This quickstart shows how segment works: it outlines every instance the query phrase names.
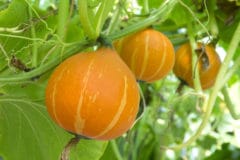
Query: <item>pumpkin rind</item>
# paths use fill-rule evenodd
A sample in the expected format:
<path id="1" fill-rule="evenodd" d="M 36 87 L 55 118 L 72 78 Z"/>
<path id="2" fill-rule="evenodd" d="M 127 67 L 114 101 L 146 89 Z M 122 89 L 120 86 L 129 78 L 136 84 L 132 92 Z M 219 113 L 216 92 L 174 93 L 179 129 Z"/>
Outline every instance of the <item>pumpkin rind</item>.
<path id="1" fill-rule="evenodd" d="M 209 45 L 205 45 L 205 52 L 208 58 L 209 63 L 207 68 L 203 68 L 204 63 L 200 60 L 198 62 L 198 66 L 200 78 L 201 85 L 202 89 L 207 89 L 213 86 L 220 67 L 221 65 L 221 61 L 213 46 Z M 191 47 L 189 43 L 186 43 L 179 47 L 179 48 L 176 52 L 176 57 L 175 64 L 173 70 L 174 74 L 179 78 L 184 81 L 191 87 L 193 87 L 193 83 L 192 64 L 192 58 Z M 202 46 L 199 42 L 198 46 L 199 50 Z"/>
<path id="2" fill-rule="evenodd" d="M 94 52 L 90 52 L 77 54 L 69 58 L 60 64 L 51 75 L 46 90 L 46 103 L 47 109 L 50 115 L 55 122 L 68 131 L 90 138 L 102 140 L 109 140 L 120 136 L 130 128 L 134 122 L 138 111 L 140 97 L 136 81 L 132 73 L 116 52 L 108 48 L 101 48 Z"/>
<path id="3" fill-rule="evenodd" d="M 163 34 L 153 29 L 145 29 L 134 34 L 123 38 L 115 42 L 114 45 L 121 57 L 129 67 L 132 71 L 138 80 L 140 80 L 148 82 L 152 82 L 161 79 L 167 75 L 171 71 L 173 67 L 175 58 L 174 49 L 172 44 L 170 40 Z"/>

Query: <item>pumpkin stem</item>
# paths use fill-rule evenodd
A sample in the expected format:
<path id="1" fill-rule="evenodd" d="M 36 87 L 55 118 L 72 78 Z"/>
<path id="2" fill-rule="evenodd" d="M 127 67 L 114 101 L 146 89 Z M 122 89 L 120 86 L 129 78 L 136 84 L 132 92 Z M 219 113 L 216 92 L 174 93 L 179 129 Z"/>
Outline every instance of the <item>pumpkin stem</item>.
<path id="1" fill-rule="evenodd" d="M 69 160 L 70 152 L 72 148 L 76 146 L 82 137 L 78 135 L 76 135 L 72 138 L 71 138 L 64 148 L 61 154 L 61 159 L 59 160 Z"/>
<path id="2" fill-rule="evenodd" d="M 183 90 L 183 87 L 188 84 L 183 80 L 179 78 L 180 82 L 176 90 L 176 94 L 177 93 L 181 95 Z"/>
<path id="3" fill-rule="evenodd" d="M 99 41 L 100 45 L 100 46 L 104 46 L 108 47 L 113 48 L 112 43 L 112 39 L 109 38 L 109 37 L 102 35 L 100 35 L 97 40 L 98 43 Z"/>
<path id="4" fill-rule="evenodd" d="M 200 61 L 202 65 L 201 67 L 204 69 L 202 70 L 206 70 L 209 66 L 209 58 L 207 54 L 205 49 L 205 45 L 201 45 L 199 49 L 198 47 L 195 51 L 198 56 L 198 58 L 197 62 L 199 62 Z M 193 68 L 197 67 L 197 63 L 196 66 Z"/>

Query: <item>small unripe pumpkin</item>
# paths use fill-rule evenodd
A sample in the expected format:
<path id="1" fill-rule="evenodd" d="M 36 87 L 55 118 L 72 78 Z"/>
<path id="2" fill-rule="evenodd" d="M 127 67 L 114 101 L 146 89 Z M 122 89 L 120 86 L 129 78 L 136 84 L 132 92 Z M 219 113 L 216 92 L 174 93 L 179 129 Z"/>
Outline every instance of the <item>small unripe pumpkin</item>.
<path id="1" fill-rule="evenodd" d="M 58 66 L 51 75 L 46 88 L 46 102 L 47 110 L 53 120 L 64 129 L 73 133 L 94 139 L 103 140 L 109 140 L 120 136 L 128 130 L 133 124 L 137 115 L 140 98 L 137 83 L 135 77 L 125 63 L 121 59 L 117 53 L 111 49 L 107 48 L 101 48 L 95 51 L 77 54 L 67 59 Z"/>
<path id="2" fill-rule="evenodd" d="M 153 29 L 145 29 L 141 31 L 123 38 L 113 43 L 121 57 L 129 67 L 132 71 L 138 80 L 140 80 L 148 82 L 152 82 L 161 79 L 167 75 L 172 69 L 174 64 L 175 57 L 174 50 L 173 46 L 171 42 L 165 35 L 160 32 Z"/>
<path id="3" fill-rule="evenodd" d="M 221 65 L 221 61 L 213 46 L 211 45 L 204 45 L 198 42 L 197 46 L 200 53 L 197 55 L 202 57 L 198 57 L 198 60 L 197 67 L 199 71 L 200 80 L 202 89 L 207 89 L 213 86 L 215 82 L 219 69 Z M 193 83 L 192 64 L 192 53 L 190 43 L 186 43 L 182 45 L 181 45 L 176 52 L 176 57 L 175 64 L 173 70 L 174 74 L 179 78 L 185 82 L 191 87 L 193 87 Z"/>

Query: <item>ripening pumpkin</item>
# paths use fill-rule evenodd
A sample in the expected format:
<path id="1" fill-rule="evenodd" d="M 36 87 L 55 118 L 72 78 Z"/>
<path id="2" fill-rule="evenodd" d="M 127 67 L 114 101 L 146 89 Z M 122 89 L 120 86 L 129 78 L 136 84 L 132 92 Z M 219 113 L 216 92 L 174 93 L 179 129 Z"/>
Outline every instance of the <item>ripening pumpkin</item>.
<path id="1" fill-rule="evenodd" d="M 46 88 L 46 102 L 47 110 L 54 121 L 63 128 L 73 133 L 94 139 L 103 140 L 109 140 L 120 136 L 130 128 L 134 122 L 137 114 L 140 99 L 139 92 L 135 77 L 125 63 L 121 59 L 117 53 L 111 49 L 103 47 L 95 51 L 77 54 L 67 59 L 59 65 L 51 75 Z"/>
<path id="2" fill-rule="evenodd" d="M 202 89 L 207 89 L 213 86 L 220 67 L 221 65 L 221 61 L 213 46 L 211 45 L 204 45 L 198 42 L 198 46 L 197 50 L 201 53 L 198 53 L 198 62 L 197 66 L 198 66 L 201 85 Z M 193 83 L 192 64 L 192 55 L 190 43 L 186 43 L 179 47 L 179 48 L 176 52 L 176 57 L 175 64 L 173 70 L 173 71 L 175 75 L 186 83 L 191 87 L 193 87 Z"/>
<path id="3" fill-rule="evenodd" d="M 123 38 L 114 42 L 114 46 L 122 58 L 132 71 L 138 80 L 140 80 L 148 82 L 152 82 L 160 79 L 167 75 L 172 69 L 174 64 L 175 57 L 174 50 L 173 46 L 171 42 L 165 35 L 158 31 L 148 28 L 150 29 L 145 29 L 136 33 Z"/>

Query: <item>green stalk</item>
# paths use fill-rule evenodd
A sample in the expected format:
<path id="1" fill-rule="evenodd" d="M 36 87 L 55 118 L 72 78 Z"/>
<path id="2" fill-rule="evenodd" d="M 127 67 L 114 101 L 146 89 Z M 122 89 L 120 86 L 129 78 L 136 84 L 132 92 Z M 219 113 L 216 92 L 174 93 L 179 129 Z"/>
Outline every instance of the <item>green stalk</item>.
<path id="1" fill-rule="evenodd" d="M 94 43 L 89 41 L 84 41 L 82 42 L 77 44 L 67 49 L 66 50 L 66 54 L 61 55 L 63 56 L 58 56 L 54 59 L 53 59 L 47 63 L 38 67 L 35 69 L 29 72 L 25 72 L 21 73 L 21 74 L 4 76 L 0 77 L 0 82 L 7 82 L 5 83 L 13 82 L 28 81 L 35 77 L 40 76 L 44 73 L 51 69 L 52 68 L 56 66 L 65 59 L 74 54 L 93 45 L 94 45 Z"/>
<path id="2" fill-rule="evenodd" d="M 188 29 L 189 38 L 190 42 L 192 57 L 192 73 L 193 83 L 194 87 L 197 92 L 201 92 L 202 88 L 201 90 L 201 85 L 199 72 L 198 61 L 198 57 L 195 51 L 195 50 L 197 47 L 194 37 L 194 31 L 192 29 L 193 27 L 192 22 L 189 22 L 188 26 L 187 30 Z"/>
<path id="3" fill-rule="evenodd" d="M 111 140 L 110 143 L 110 144 L 117 159 L 118 160 L 123 160 L 123 159 L 120 153 L 117 145 L 115 140 Z"/>
<path id="4" fill-rule="evenodd" d="M 127 35 L 133 33 L 137 31 L 145 28 L 151 25 L 155 22 L 158 21 L 159 24 L 168 18 L 168 16 L 171 12 L 175 5 L 177 4 L 178 0 L 171 0 L 169 1 L 165 1 L 156 12 L 147 18 L 143 20 L 142 20 L 130 25 L 122 30 L 117 32 L 117 33 L 110 34 L 108 37 L 113 40 L 118 39 Z"/>
<path id="5" fill-rule="evenodd" d="M 64 42 L 66 31 L 66 26 L 68 21 L 69 13 L 69 9 L 70 3 L 69 5 L 69 0 L 60 0 L 59 3 L 58 11 L 58 15 L 57 19 L 58 21 L 57 30 L 57 34 L 60 38 L 62 42 L 63 41 Z"/>
<path id="6" fill-rule="evenodd" d="M 111 34 L 115 29 L 118 24 L 119 24 L 119 20 L 121 13 L 122 8 L 121 5 L 122 2 L 120 0 L 117 5 L 117 6 L 116 10 L 115 10 L 110 22 L 110 23 L 107 29 L 106 34 L 107 35 Z"/>
<path id="7" fill-rule="evenodd" d="M 216 0 L 209 0 L 211 1 L 206 1 L 209 14 L 209 23 L 208 25 L 212 36 L 215 38 L 217 37 L 219 32 L 215 16 L 214 12 L 214 8 L 216 5 Z"/>
<path id="8" fill-rule="evenodd" d="M 210 116 L 212 112 L 217 96 L 218 92 L 220 91 L 224 84 L 224 82 L 222 81 L 225 76 L 226 72 L 227 71 L 232 58 L 238 47 L 240 40 L 240 36 L 239 38 L 240 32 L 240 24 L 239 22 L 237 29 L 236 29 L 232 39 L 229 46 L 228 47 L 227 55 L 224 60 L 219 71 L 218 75 L 217 75 L 215 84 L 213 90 L 211 91 L 209 99 L 206 99 L 204 105 L 205 106 L 206 104 L 206 111 L 204 115 L 203 114 L 203 119 L 200 125 L 195 134 L 191 137 L 185 142 L 179 145 L 174 146 L 169 148 L 170 149 L 178 150 L 188 146 L 189 145 L 197 139 L 201 134 L 206 125 L 208 124 Z"/>
<path id="9" fill-rule="evenodd" d="M 149 13 L 149 1 L 148 0 L 144 0 L 143 13 L 146 15 L 150 14 Z"/>
<path id="10" fill-rule="evenodd" d="M 33 68 L 37 67 L 38 63 L 38 46 L 36 40 L 33 40 L 32 51 L 32 67 L 35 67 Z M 36 33 L 35 26 L 33 22 L 32 21 L 33 17 L 32 10 L 31 8 L 33 7 L 28 6 L 28 10 L 29 18 L 31 19 L 30 23 L 31 27 L 31 38 L 35 39 L 37 38 Z M 31 4 L 29 3 L 28 3 L 29 5 Z"/>
<path id="11" fill-rule="evenodd" d="M 229 64 L 232 59 L 232 56 L 233 58 L 235 52 L 239 45 L 240 41 L 240 22 L 239 22 L 235 32 L 233 35 L 233 37 L 231 41 L 227 51 L 227 55 L 225 59 L 222 64 L 223 67 L 220 68 L 223 68 L 223 71 L 221 71 L 225 74 L 227 72 L 229 65 Z"/>
<path id="12" fill-rule="evenodd" d="M 240 54 L 236 60 L 235 60 L 234 64 L 228 72 L 227 72 L 225 77 L 224 78 L 223 82 L 225 83 L 229 80 L 227 79 L 230 79 L 234 73 L 238 70 L 239 70 L 240 62 Z"/>
<path id="13" fill-rule="evenodd" d="M 115 1 L 116 0 L 102 0 L 102 2 L 96 13 L 96 17 L 95 22 L 96 20 L 96 26 L 95 30 L 98 38 L 98 36 L 99 36 L 103 26 L 109 14 L 109 13 L 113 8 Z"/>
<path id="14" fill-rule="evenodd" d="M 89 15 L 89 11 L 87 10 L 89 10 L 87 0 L 78 0 L 79 11 L 80 21 L 83 28 L 86 34 L 89 38 L 89 39 L 96 40 L 98 36 L 95 30 L 94 31 L 94 26 L 92 21 L 94 20 L 90 19 Z"/>
<path id="15" fill-rule="evenodd" d="M 224 99 L 226 103 L 226 105 L 231 115 L 235 120 L 240 119 L 240 112 L 239 114 L 235 112 L 237 111 L 235 109 L 236 107 L 232 102 L 230 97 L 226 86 L 224 86 L 222 90 L 222 93 L 224 97 Z"/>

